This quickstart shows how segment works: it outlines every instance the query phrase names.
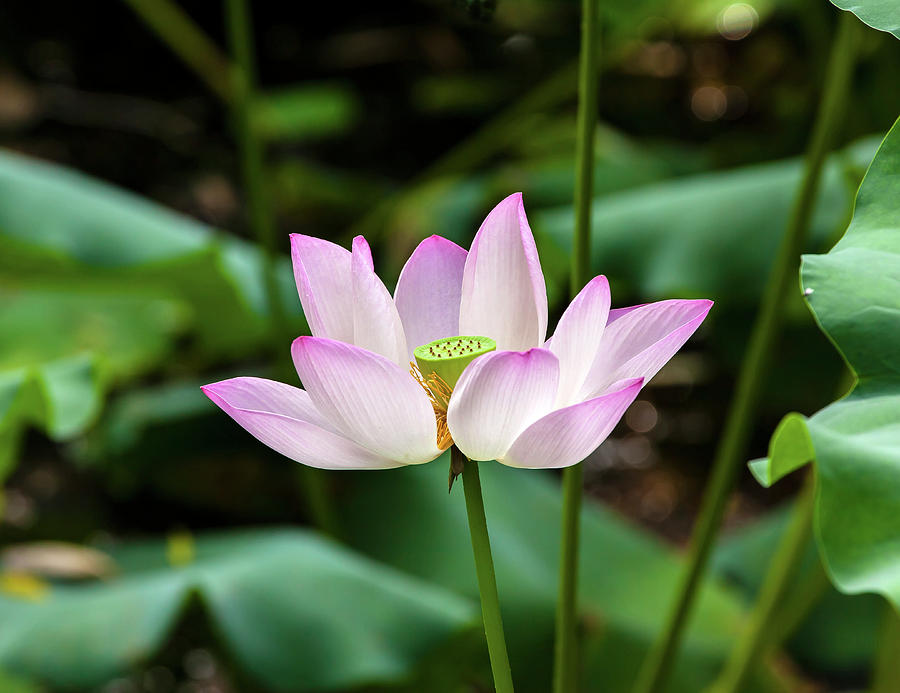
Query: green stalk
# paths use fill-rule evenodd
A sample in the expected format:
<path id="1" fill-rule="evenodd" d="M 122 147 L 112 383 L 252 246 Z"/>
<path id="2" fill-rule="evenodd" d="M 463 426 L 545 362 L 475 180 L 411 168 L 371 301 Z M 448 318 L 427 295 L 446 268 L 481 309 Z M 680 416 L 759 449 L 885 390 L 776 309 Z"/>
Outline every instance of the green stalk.
<path id="1" fill-rule="evenodd" d="M 278 242 L 267 195 L 264 174 L 264 147 L 253 122 L 253 106 L 256 96 L 256 73 L 251 21 L 246 0 L 227 0 L 226 13 L 229 41 L 234 61 L 232 76 L 232 107 L 240 156 L 240 164 L 251 227 L 263 253 L 265 287 L 271 315 L 271 346 L 276 363 L 280 365 L 277 372 L 292 373 L 286 357 L 293 336 L 279 289 L 277 279 Z M 300 473 L 309 511 L 316 525 L 330 534 L 336 534 L 335 514 L 331 508 L 325 480 L 320 470 L 302 466 Z"/>
<path id="2" fill-rule="evenodd" d="M 780 645 L 793 635 L 804 622 L 814 608 L 821 600 L 831 585 L 831 583 L 819 557 L 807 573 L 800 577 L 787 596 L 782 601 L 771 636 L 774 643 Z"/>
<path id="3" fill-rule="evenodd" d="M 768 281 L 746 354 L 739 373 L 736 389 L 713 465 L 712 473 L 693 533 L 687 568 L 677 597 L 660 637 L 645 661 L 635 687 L 635 693 L 656 693 L 662 690 L 679 648 L 680 641 L 708 560 L 738 470 L 741 466 L 763 386 L 779 332 L 783 305 L 796 287 L 798 260 L 807 236 L 822 167 L 843 117 L 855 58 L 859 24 L 851 13 L 841 12 L 836 40 L 833 45 L 826 72 L 826 80 L 807 154 L 804 173 L 791 215 Z"/>
<path id="4" fill-rule="evenodd" d="M 457 469 L 461 467 L 468 521 L 481 602 L 483 623 L 488 649 L 495 689 L 497 693 L 513 693 L 513 685 L 503 628 L 497 587 L 487 526 L 478 463 L 467 460 L 461 451 L 454 445 L 451 449 L 452 465 Z"/>
<path id="5" fill-rule="evenodd" d="M 575 223 L 570 281 L 571 294 L 575 296 L 589 279 L 591 214 L 594 162 L 594 139 L 597 117 L 597 90 L 599 39 L 598 32 L 598 0 L 582 0 L 581 46 L 578 91 L 579 96 L 576 132 L 576 171 L 574 197 Z M 554 659 L 554 678 L 553 689 L 555 693 L 570 693 L 576 690 L 578 653 L 576 630 L 578 563 L 583 482 L 583 469 L 580 463 L 563 470 L 563 484 L 562 527 Z"/>
<path id="6" fill-rule="evenodd" d="M 900 688 L 900 634 L 900 616 L 891 603 L 886 602 L 883 622 L 879 637 L 879 641 L 873 668 L 871 689 L 870 693 L 896 693 Z"/>
<path id="7" fill-rule="evenodd" d="M 245 0 L 227 0 L 227 19 L 229 39 L 235 63 L 232 78 L 234 95 L 233 112 L 240 154 L 241 170 L 252 230 L 264 253 L 266 291 L 273 319 L 273 345 L 277 355 L 282 355 L 290 342 L 280 343 L 281 336 L 290 334 L 285 311 L 278 289 L 274 264 L 277 257 L 277 241 L 263 174 L 263 145 L 254 126 L 253 117 L 253 106 L 256 88 L 256 74 L 250 17 Z"/>
<path id="8" fill-rule="evenodd" d="M 810 473 L 801 492 L 794 505 L 791 520 L 770 563 L 765 579 L 760 589 L 746 628 L 735 644 L 719 677 L 711 687 L 708 693 L 740 693 L 748 677 L 757 667 L 766 654 L 779 644 L 779 636 L 784 634 L 778 614 L 783 604 L 784 598 L 797 574 L 812 535 L 815 475 Z"/>
<path id="9" fill-rule="evenodd" d="M 233 98 L 229 60 L 211 40 L 178 5 L 168 0 L 124 0 L 132 9 L 174 53 L 194 71 L 221 100 L 227 103 Z"/>

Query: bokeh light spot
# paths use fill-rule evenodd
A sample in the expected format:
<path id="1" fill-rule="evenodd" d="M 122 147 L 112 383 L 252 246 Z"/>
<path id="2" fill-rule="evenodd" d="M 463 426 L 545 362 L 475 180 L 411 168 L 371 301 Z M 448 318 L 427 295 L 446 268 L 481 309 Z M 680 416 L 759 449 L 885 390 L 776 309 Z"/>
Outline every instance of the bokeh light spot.
<path id="1" fill-rule="evenodd" d="M 717 29 L 720 35 L 729 40 L 740 40 L 748 36 L 757 25 L 759 17 L 753 6 L 745 3 L 736 3 L 730 5 L 722 10 L 717 17 Z"/>

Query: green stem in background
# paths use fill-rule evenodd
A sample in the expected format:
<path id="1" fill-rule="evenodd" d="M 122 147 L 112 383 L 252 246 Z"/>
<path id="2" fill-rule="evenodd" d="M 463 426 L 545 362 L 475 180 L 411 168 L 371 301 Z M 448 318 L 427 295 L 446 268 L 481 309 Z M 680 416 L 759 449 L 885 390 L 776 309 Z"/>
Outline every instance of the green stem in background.
<path id="1" fill-rule="evenodd" d="M 290 330 L 287 324 L 287 317 L 278 288 L 275 264 L 277 256 L 277 241 L 264 179 L 263 166 L 263 145 L 254 126 L 252 109 L 256 90 L 256 75 L 251 23 L 246 0 L 227 0 L 227 19 L 229 39 L 235 63 L 231 78 L 234 89 L 233 113 L 240 155 L 240 165 L 252 231 L 263 251 L 265 264 L 264 273 L 267 297 L 272 317 L 273 345 L 276 357 L 281 357 L 290 343 Z"/>
<path id="2" fill-rule="evenodd" d="M 790 522 L 771 560 L 768 570 L 745 629 L 736 642 L 719 677 L 709 690 L 709 693 L 739 693 L 743 688 L 749 675 L 754 672 L 763 658 L 781 643 L 779 637 L 785 635 L 778 615 L 790 586 L 797 575 L 812 536 L 815 477 L 814 473 L 809 473 L 804 486 L 794 505 Z"/>
<path id="3" fill-rule="evenodd" d="M 787 641 L 803 623 L 831 586 L 830 580 L 818 555 L 809 571 L 799 578 L 794 586 L 783 600 L 778 613 L 775 618 L 777 622 L 773 628 L 771 639 L 777 646 Z"/>
<path id="4" fill-rule="evenodd" d="M 454 445 L 451 449 L 452 465 L 456 468 L 463 468 L 462 474 L 466 507 L 481 602 L 483 622 L 496 693 L 513 693 L 513 685 L 502 622 L 499 600 L 483 501 L 478 462 L 469 461 Z"/>
<path id="5" fill-rule="evenodd" d="M 594 145 L 597 117 L 599 33 L 598 28 L 598 12 L 599 0 L 582 0 L 581 44 L 579 69 L 575 164 L 576 168 L 574 198 L 575 222 L 570 280 L 571 295 L 575 296 L 589 279 L 591 215 L 594 163 Z M 562 483 L 563 490 L 561 542 L 555 640 L 553 689 L 555 693 L 571 693 L 577 689 L 578 667 L 578 647 L 576 630 L 577 614 L 577 592 L 581 512 L 583 488 L 583 469 L 580 463 L 564 469 Z"/>
<path id="6" fill-rule="evenodd" d="M 685 625 L 691 610 L 738 471 L 742 463 L 778 334 L 785 301 L 796 288 L 798 262 L 807 236 L 823 163 L 842 120 L 847 101 L 859 30 L 858 20 L 849 12 L 841 12 L 838 29 L 826 72 L 826 80 L 807 154 L 804 173 L 785 233 L 767 283 L 760 308 L 739 374 L 735 393 L 716 454 L 711 475 L 693 532 L 687 568 L 674 604 L 661 633 L 643 666 L 634 689 L 636 693 L 656 693 L 662 690 L 679 648 Z"/>
<path id="7" fill-rule="evenodd" d="M 879 636 L 878 647 L 873 665 L 872 678 L 870 693 L 895 693 L 900 690 L 900 615 L 890 603 L 886 601 L 884 617 Z"/>
<path id="8" fill-rule="evenodd" d="M 209 37 L 203 32 L 179 6 L 170 0 L 124 0 L 132 9 L 174 53 L 193 70 L 222 101 L 229 103 L 233 97 L 231 74 L 231 67 L 228 59 Z"/>
<path id="9" fill-rule="evenodd" d="M 253 123 L 253 107 L 256 90 L 256 74 L 251 22 L 246 0 L 227 0 L 226 11 L 229 41 L 234 59 L 231 83 L 233 97 L 231 101 L 240 155 L 240 163 L 251 228 L 263 252 L 264 278 L 271 319 L 271 345 L 278 373 L 293 373 L 286 357 L 293 336 L 279 289 L 277 278 L 278 245 L 269 202 L 267 198 L 263 167 L 264 147 Z M 331 507 L 326 481 L 321 470 L 301 466 L 302 486 L 311 516 L 318 527 L 332 535 L 336 535 L 336 517 Z"/>

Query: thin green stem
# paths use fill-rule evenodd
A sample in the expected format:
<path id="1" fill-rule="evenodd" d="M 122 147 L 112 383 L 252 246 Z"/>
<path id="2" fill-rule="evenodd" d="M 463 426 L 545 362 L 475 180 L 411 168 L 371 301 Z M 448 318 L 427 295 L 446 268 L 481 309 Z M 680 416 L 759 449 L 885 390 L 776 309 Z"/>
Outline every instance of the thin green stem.
<path id="1" fill-rule="evenodd" d="M 886 601 L 884 618 L 879 636 L 879 641 L 872 672 L 872 681 L 870 693 L 896 693 L 900 688 L 900 616 L 892 604 Z"/>
<path id="2" fill-rule="evenodd" d="M 826 82 L 808 149 L 804 173 L 786 230 L 768 280 L 759 311 L 739 374 L 735 393 L 715 457 L 711 476 L 694 529 L 685 573 L 675 602 L 660 637 L 645 661 L 636 684 L 635 693 L 656 693 L 663 688 L 674 660 L 716 536 L 751 432 L 757 407 L 779 332 L 783 306 L 789 291 L 795 291 L 799 256 L 807 236 L 823 163 L 843 117 L 856 53 L 858 22 L 851 13 L 841 12 L 837 36 L 833 45 L 826 73 Z"/>
<path id="3" fill-rule="evenodd" d="M 577 678 L 578 647 L 576 630 L 577 620 L 577 592 L 578 562 L 583 485 L 583 469 L 580 463 L 564 470 L 562 480 L 562 527 L 555 637 L 553 693 L 570 693 L 574 691 Z"/>
<path id="4" fill-rule="evenodd" d="M 450 451 L 455 465 L 463 464 L 462 475 L 468 520 L 481 602 L 483 622 L 496 693 L 510 693 L 514 691 L 503 628 L 498 594 L 484 507 L 478 462 L 468 461 L 454 445 Z"/>
<path id="5" fill-rule="evenodd" d="M 574 195 L 575 223 L 570 282 L 573 297 L 579 292 L 589 278 L 591 214 L 594 162 L 594 143 L 597 115 L 597 90 L 599 45 L 598 16 L 598 0 L 582 0 L 581 46 L 578 89 L 579 98 L 576 131 L 576 170 Z M 583 483 L 583 469 L 580 463 L 563 470 L 563 487 L 562 526 L 554 660 L 554 693 L 570 693 L 576 690 L 577 680 L 578 645 L 576 631 L 578 564 Z"/>
<path id="6" fill-rule="evenodd" d="M 810 569 L 798 579 L 795 586 L 783 600 L 776 617 L 772 637 L 774 643 L 781 644 L 788 640 L 803 623 L 813 609 L 821 600 L 831 585 L 830 581 L 821 560 L 817 557 Z"/>
<path id="7" fill-rule="evenodd" d="M 276 275 L 277 241 L 263 174 L 263 145 L 254 126 L 253 117 L 253 106 L 256 89 L 256 75 L 251 22 L 246 0 L 227 0 L 227 12 L 229 40 L 235 63 L 232 78 L 234 92 L 233 113 L 240 155 L 240 166 L 252 230 L 264 253 L 266 290 L 272 318 L 273 334 L 273 346 L 277 356 L 282 354 L 290 342 L 280 343 L 282 337 L 290 334 L 285 311 L 278 288 Z"/>
<path id="8" fill-rule="evenodd" d="M 709 690 L 709 693 L 740 693 L 748 677 L 757 667 L 765 655 L 780 644 L 778 636 L 785 635 L 777 615 L 783 605 L 784 598 L 798 572 L 812 535 L 814 496 L 814 474 L 810 473 L 802 490 L 794 505 L 790 522 L 771 560 L 768 571 L 751 612 L 747 626 L 735 644 L 719 677 Z"/>
<path id="9" fill-rule="evenodd" d="M 256 95 L 256 73 L 251 20 L 246 0 L 227 0 L 226 13 L 229 41 L 234 61 L 231 81 L 233 98 L 231 102 L 240 157 L 240 165 L 252 231 L 263 252 L 263 273 L 271 320 L 271 348 L 279 372 L 290 373 L 291 369 L 287 358 L 288 350 L 293 336 L 279 289 L 277 277 L 278 244 L 264 177 L 264 146 L 254 125 L 253 106 Z M 322 471 L 303 466 L 301 470 L 303 490 L 311 516 L 318 527 L 333 535 L 337 533 L 334 513 L 331 509 L 325 480 Z"/>
<path id="10" fill-rule="evenodd" d="M 228 59 L 216 45 L 193 21 L 179 6 L 170 0 L 124 0 L 133 10 L 174 53 L 197 74 L 220 99 L 228 104 L 232 98 L 231 66 Z"/>

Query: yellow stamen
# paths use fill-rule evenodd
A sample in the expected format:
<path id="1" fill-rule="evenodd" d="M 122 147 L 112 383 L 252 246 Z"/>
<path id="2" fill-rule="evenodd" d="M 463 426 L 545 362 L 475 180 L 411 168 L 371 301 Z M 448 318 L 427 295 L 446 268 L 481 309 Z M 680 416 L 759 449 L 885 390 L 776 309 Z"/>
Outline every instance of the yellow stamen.
<path id="1" fill-rule="evenodd" d="M 433 372 L 427 377 L 423 376 L 415 362 L 410 361 L 410 373 L 423 389 L 431 402 L 434 411 L 437 427 L 437 445 L 441 451 L 448 449 L 453 443 L 447 423 L 447 409 L 452 392 L 452 388 L 439 376 Z"/>

